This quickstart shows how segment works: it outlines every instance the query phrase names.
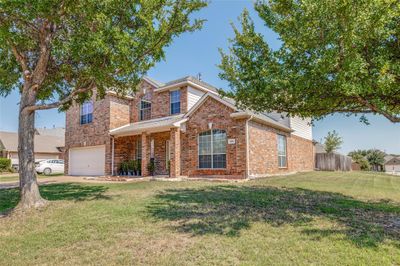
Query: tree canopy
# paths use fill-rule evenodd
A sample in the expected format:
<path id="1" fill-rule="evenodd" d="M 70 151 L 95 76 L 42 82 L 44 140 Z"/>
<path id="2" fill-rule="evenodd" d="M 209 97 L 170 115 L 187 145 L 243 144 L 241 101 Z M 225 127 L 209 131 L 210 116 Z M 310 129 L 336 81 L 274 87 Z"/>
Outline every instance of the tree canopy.
<path id="1" fill-rule="evenodd" d="M 235 34 L 228 53 L 221 51 L 222 56 L 220 77 L 228 81 L 232 90 L 226 94 L 235 99 L 240 106 L 259 111 L 276 111 L 304 117 L 312 117 L 317 119 L 336 112 L 348 114 L 363 114 L 371 113 L 383 115 L 392 122 L 400 122 L 400 2 L 396 0 L 367 0 L 357 1 L 335 0 L 326 1 L 260 0 L 255 3 L 255 9 L 265 25 L 277 33 L 283 45 L 277 50 L 272 50 L 267 42 L 267 38 L 255 30 L 254 23 L 246 10 L 240 18 L 241 28 L 233 27 Z M 363 115 L 362 120 L 366 121 Z"/>
<path id="2" fill-rule="evenodd" d="M 108 89 L 123 95 L 134 91 L 142 76 L 157 62 L 164 58 L 164 48 L 172 43 L 173 39 L 183 33 L 199 29 L 202 25 L 202 20 L 191 19 L 190 15 L 207 5 L 204 0 L 133 0 L 129 1 L 117 0 L 39 0 L 12 0 L 8 1 L 0 1 L 0 95 L 6 96 L 14 89 L 18 89 L 21 96 L 19 113 L 18 148 L 21 198 L 20 206 L 24 208 L 39 207 L 47 204 L 40 196 L 36 179 L 34 151 L 34 129 L 35 111 L 54 108 L 65 110 L 75 102 L 80 103 L 92 96 L 95 89 L 98 97 L 103 97 Z"/>
<path id="3" fill-rule="evenodd" d="M 120 93 L 134 89 L 142 76 L 157 62 L 164 58 L 164 48 L 172 42 L 173 38 L 184 32 L 193 31 L 201 27 L 203 20 L 191 20 L 190 15 L 207 4 L 201 0 L 143 0 L 129 1 L 115 0 L 105 1 L 99 0 L 65 1 L 51 0 L 31 1 L 16 0 L 0 2 L 0 93 L 5 96 L 14 88 L 20 89 L 27 78 L 32 82 L 31 89 L 35 90 L 38 103 L 33 106 L 25 107 L 33 110 L 66 107 L 74 100 L 80 101 L 87 96 L 95 86 L 101 96 L 108 88 Z M 48 105 L 48 100 L 57 100 Z"/>

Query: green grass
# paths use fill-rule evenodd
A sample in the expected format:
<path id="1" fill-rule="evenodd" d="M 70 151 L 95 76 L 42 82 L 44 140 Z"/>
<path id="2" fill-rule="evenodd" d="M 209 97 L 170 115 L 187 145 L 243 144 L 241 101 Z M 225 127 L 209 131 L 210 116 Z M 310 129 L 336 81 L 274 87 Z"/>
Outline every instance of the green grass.
<path id="1" fill-rule="evenodd" d="M 16 174 L 11 176 L 12 175 L 8 176 L 1 176 L 1 173 L 0 176 L 0 183 L 3 182 L 19 181 L 19 177 L 17 172 Z M 64 174 L 53 174 L 48 176 L 44 175 L 37 175 L 39 179 L 40 178 L 44 178 L 52 176 L 59 176 Z"/>
<path id="2" fill-rule="evenodd" d="M 43 197 L 51 200 L 51 204 L 43 210 L 23 214 L 19 213 L 0 219 L 0 265 L 75 264 L 97 264 L 101 265 L 130 264 L 175 265 L 293 265 L 396 265 L 400 264 L 400 177 L 370 173 L 327 173 L 315 172 L 282 177 L 275 177 L 243 183 L 185 182 L 151 182 L 91 185 L 77 184 L 55 184 L 40 187 Z M 18 200 L 18 191 L 14 189 L 0 191 L 0 211 L 14 207 Z"/>

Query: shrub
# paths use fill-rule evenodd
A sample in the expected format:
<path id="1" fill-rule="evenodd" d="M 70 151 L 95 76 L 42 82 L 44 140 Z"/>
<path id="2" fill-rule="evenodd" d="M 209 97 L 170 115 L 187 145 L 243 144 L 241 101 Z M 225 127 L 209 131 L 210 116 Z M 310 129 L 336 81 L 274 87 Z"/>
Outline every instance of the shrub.
<path id="1" fill-rule="evenodd" d="M 136 160 L 137 162 L 137 169 L 140 173 L 142 169 L 141 168 L 141 160 L 140 159 Z"/>
<path id="2" fill-rule="evenodd" d="M 0 171 L 8 171 L 11 167 L 11 159 L 5 158 L 0 158 Z"/>
<path id="3" fill-rule="evenodd" d="M 128 161 L 124 161 L 122 163 L 121 161 L 120 167 L 120 171 L 123 173 L 121 174 L 125 174 L 127 173 L 129 169 L 129 165 Z"/>
<path id="4" fill-rule="evenodd" d="M 370 164 L 367 159 L 364 158 L 359 160 L 356 162 L 360 165 L 360 169 L 364 171 L 369 171 L 371 168 Z"/>
<path id="5" fill-rule="evenodd" d="M 148 164 L 147 168 L 151 176 L 152 174 L 153 176 L 155 169 L 155 164 L 154 160 L 150 160 L 150 162 Z"/>
<path id="6" fill-rule="evenodd" d="M 136 169 L 136 162 L 134 160 L 130 160 L 129 159 L 128 164 L 129 171 L 135 171 Z"/>

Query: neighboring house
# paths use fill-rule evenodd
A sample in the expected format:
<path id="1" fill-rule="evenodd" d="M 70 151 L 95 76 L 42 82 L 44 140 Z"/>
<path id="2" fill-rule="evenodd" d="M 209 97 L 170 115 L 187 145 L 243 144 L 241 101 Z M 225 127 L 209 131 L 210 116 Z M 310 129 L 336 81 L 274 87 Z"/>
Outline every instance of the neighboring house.
<path id="1" fill-rule="evenodd" d="M 400 156 L 396 157 L 397 156 L 385 156 L 385 162 L 384 166 L 385 172 L 392 173 L 400 173 Z"/>
<path id="2" fill-rule="evenodd" d="M 47 159 L 62 159 L 63 157 L 64 145 L 65 133 L 59 133 L 61 132 L 65 132 L 65 129 L 61 128 L 55 128 L 51 129 L 36 129 L 34 140 L 34 144 L 35 158 L 36 161 Z M 18 132 L 8 132 L 0 131 L 0 156 L 11 159 L 12 165 L 16 166 L 19 164 L 18 153 Z M 55 131 L 59 132 L 56 134 L 53 132 Z M 47 135 L 43 134 L 47 131 Z M 39 132 L 43 132 L 40 135 Z"/>
<path id="3" fill-rule="evenodd" d="M 63 140 L 64 140 L 65 136 L 65 128 L 63 127 L 57 127 L 53 126 L 52 128 L 45 128 L 47 127 L 41 128 L 35 128 L 35 134 L 38 135 L 54 136 L 58 137 Z"/>
<path id="4" fill-rule="evenodd" d="M 74 105 L 66 112 L 66 155 L 65 162 L 66 172 L 71 175 L 117 175 L 122 161 L 134 159 L 141 160 L 142 176 L 149 175 L 147 166 L 152 158 L 155 163 L 155 175 L 162 175 L 195 177 L 202 176 L 233 178 L 246 178 L 302 171 L 311 171 L 314 167 L 314 155 L 310 119 L 288 118 L 275 113 L 267 114 L 258 114 L 237 109 L 233 100 L 220 97 L 213 86 L 192 77 L 187 77 L 164 84 L 146 77 L 141 82 L 135 96 L 119 96 L 110 90 L 102 100 L 96 100 L 96 94 L 92 99 L 81 105 Z"/>

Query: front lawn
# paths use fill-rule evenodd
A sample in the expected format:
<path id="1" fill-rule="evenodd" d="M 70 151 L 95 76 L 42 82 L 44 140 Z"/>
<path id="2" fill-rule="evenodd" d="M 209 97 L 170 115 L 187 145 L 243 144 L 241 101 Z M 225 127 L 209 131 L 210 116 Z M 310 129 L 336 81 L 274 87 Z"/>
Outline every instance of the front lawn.
<path id="1" fill-rule="evenodd" d="M 19 177 L 18 173 L 15 173 L 15 175 L 3 175 L 3 177 L 0 173 L 0 183 L 3 182 L 8 182 L 15 181 L 15 182 L 19 181 Z M 59 176 L 64 174 L 57 174 L 47 175 L 49 176 L 38 174 L 37 177 L 40 178 L 44 178 L 52 176 Z"/>
<path id="2" fill-rule="evenodd" d="M 75 184 L 54 184 L 41 187 L 42 195 L 53 202 L 46 209 L 28 214 L 18 214 L 0 219 L 0 265 L 48 264 L 52 265 L 67 264 L 71 265 L 86 264 L 112 265 L 117 264 L 186 265 L 200 264 L 205 265 L 235 265 L 239 264 L 254 265 L 310 265 L 396 265 L 400 264 L 400 177 L 370 173 L 329 173 L 315 172 L 283 177 L 275 177 L 242 183 L 186 182 L 149 182 L 93 185 Z M 18 191 L 14 189 L 0 190 L 0 211 L 15 206 L 18 199 Z"/>

